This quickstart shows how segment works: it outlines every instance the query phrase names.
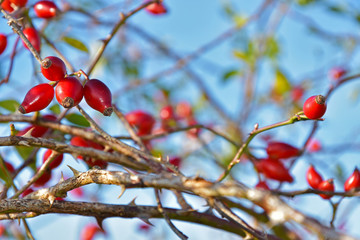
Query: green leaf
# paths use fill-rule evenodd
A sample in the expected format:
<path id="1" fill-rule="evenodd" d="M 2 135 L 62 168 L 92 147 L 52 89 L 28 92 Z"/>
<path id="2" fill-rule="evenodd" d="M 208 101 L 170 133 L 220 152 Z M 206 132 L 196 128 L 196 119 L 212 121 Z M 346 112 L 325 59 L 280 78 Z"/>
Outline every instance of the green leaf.
<path id="1" fill-rule="evenodd" d="M 90 127 L 90 124 L 82 115 L 74 113 L 72 114 L 68 114 L 65 118 L 70 122 L 77 125 L 85 127 Z"/>
<path id="2" fill-rule="evenodd" d="M 61 39 L 69 45 L 81 51 L 88 53 L 89 51 L 85 44 L 83 43 L 79 40 L 75 38 L 65 36 Z"/>
<path id="3" fill-rule="evenodd" d="M 31 152 L 33 151 L 34 147 L 18 146 L 15 147 L 20 156 L 25 160 L 29 157 Z"/>
<path id="4" fill-rule="evenodd" d="M 277 41 L 274 37 L 271 36 L 266 39 L 266 46 L 265 55 L 269 57 L 271 59 L 275 59 L 278 55 L 280 51 L 279 45 Z"/>
<path id="5" fill-rule="evenodd" d="M 273 89 L 276 94 L 281 95 L 285 94 L 286 93 L 291 90 L 291 85 L 287 78 L 280 70 L 276 70 L 274 82 L 274 87 Z"/>
<path id="6" fill-rule="evenodd" d="M 15 100 L 3 100 L 5 101 L 0 101 L 0 107 L 5 109 L 11 112 L 13 112 L 17 111 L 18 107 L 21 104 L 19 103 Z"/>
<path id="7" fill-rule="evenodd" d="M 231 69 L 227 71 L 223 74 L 222 78 L 222 82 L 226 83 L 227 82 L 232 78 L 235 76 L 239 75 L 239 71 L 236 69 Z"/>
<path id="8" fill-rule="evenodd" d="M 55 104 L 48 109 L 54 113 L 54 114 L 59 115 L 61 112 L 60 106 L 57 104 Z"/>

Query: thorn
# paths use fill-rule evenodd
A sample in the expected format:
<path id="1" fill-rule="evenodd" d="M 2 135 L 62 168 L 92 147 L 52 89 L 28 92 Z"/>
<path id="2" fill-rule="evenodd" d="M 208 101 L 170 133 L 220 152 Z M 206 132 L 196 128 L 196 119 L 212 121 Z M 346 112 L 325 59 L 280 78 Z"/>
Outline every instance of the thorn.
<path id="1" fill-rule="evenodd" d="M 135 202 L 135 201 L 137 197 L 133 197 L 135 198 L 127 205 L 132 206 L 137 206 Z"/>
<path id="2" fill-rule="evenodd" d="M 103 232 L 105 232 L 105 230 L 103 228 L 103 220 L 106 218 L 100 217 L 95 217 L 98 225 Z"/>
<path id="3" fill-rule="evenodd" d="M 126 172 L 132 176 L 136 176 L 132 170 L 131 172 L 131 170 L 124 167 L 123 168 Z"/>
<path id="4" fill-rule="evenodd" d="M 65 180 L 64 177 L 62 170 L 61 172 L 61 177 L 59 181 L 59 183 L 63 182 Z"/>
<path id="5" fill-rule="evenodd" d="M 34 136 L 30 135 L 32 134 L 32 130 L 33 131 L 35 127 L 34 127 L 30 129 L 26 132 L 26 133 L 21 136 L 22 137 L 29 138 Z"/>
<path id="6" fill-rule="evenodd" d="M 117 198 L 118 199 L 122 198 L 121 197 L 124 193 L 126 189 L 124 185 L 120 185 L 121 189 L 121 193 L 120 194 Z"/>
<path id="7" fill-rule="evenodd" d="M 147 224 L 154 227 L 154 225 L 150 222 L 148 218 L 145 218 L 139 217 L 140 221 L 141 220 Z"/>
<path id="8" fill-rule="evenodd" d="M 55 196 L 51 194 L 48 198 L 48 199 L 50 203 L 50 208 L 51 208 L 56 198 Z"/>
<path id="9" fill-rule="evenodd" d="M 203 213 L 211 215 L 214 215 L 213 209 L 210 207 L 205 211 Z"/>
<path id="10" fill-rule="evenodd" d="M 80 172 L 68 165 L 67 165 L 73 173 L 75 177 L 77 177 L 82 173 Z"/>
<path id="11" fill-rule="evenodd" d="M 28 146 L 26 147 L 30 147 L 32 146 L 27 143 L 29 142 L 23 141 L 19 141 L 19 145 Z"/>

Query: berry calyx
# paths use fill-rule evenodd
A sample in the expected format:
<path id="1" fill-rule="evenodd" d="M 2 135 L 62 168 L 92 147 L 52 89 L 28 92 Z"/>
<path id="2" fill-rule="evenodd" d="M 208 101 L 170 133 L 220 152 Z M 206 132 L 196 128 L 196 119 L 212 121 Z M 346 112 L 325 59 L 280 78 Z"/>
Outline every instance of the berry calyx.
<path id="1" fill-rule="evenodd" d="M 126 114 L 125 117 L 129 124 L 137 128 L 139 136 L 144 135 L 150 134 L 155 124 L 155 119 L 148 113 L 141 110 L 136 110 Z"/>
<path id="2" fill-rule="evenodd" d="M 325 97 L 321 95 L 316 95 L 318 96 L 312 96 L 308 98 L 305 102 L 303 106 L 303 111 L 307 118 L 308 117 L 310 119 L 317 119 L 321 117 L 325 114 L 327 106 L 326 105 L 325 101 L 326 101 Z"/>
<path id="3" fill-rule="evenodd" d="M 51 102 L 54 96 L 54 90 L 52 86 L 48 84 L 39 84 L 28 91 L 23 101 L 19 107 L 18 110 L 23 114 L 41 110 L 47 107 Z"/>
<path id="4" fill-rule="evenodd" d="M 101 81 L 97 79 L 92 79 L 88 81 L 87 81 L 84 87 L 84 97 L 88 105 L 94 109 L 100 112 L 105 116 L 109 116 L 111 115 L 113 111 L 112 104 L 112 97 L 110 89 Z"/>
<path id="5" fill-rule="evenodd" d="M 273 160 L 271 159 L 263 159 L 261 160 L 255 164 L 259 172 L 264 174 L 267 178 L 275 180 L 282 182 L 289 182 L 289 183 L 293 182 L 293 178 L 290 174 L 288 169 L 281 163 L 283 162 Z"/>
<path id="6" fill-rule="evenodd" d="M 63 158 L 63 154 L 61 154 L 57 157 L 50 163 L 49 168 L 52 169 L 53 169 L 59 166 L 62 162 Z M 48 158 L 49 158 L 53 151 L 54 150 L 48 149 L 47 150 L 44 154 L 43 157 L 43 163 L 45 163 Z"/>
<path id="7" fill-rule="evenodd" d="M 319 186 L 322 181 L 323 183 L 323 179 L 322 177 L 316 170 L 312 164 L 308 169 L 306 174 L 306 178 L 308 183 L 312 188 L 317 189 L 318 189 Z"/>
<path id="8" fill-rule="evenodd" d="M 267 145 L 266 151 L 270 159 L 285 159 L 297 156 L 299 153 L 299 149 L 289 144 L 281 142 L 271 141 L 272 142 L 268 142 L 268 147 Z"/>
<path id="9" fill-rule="evenodd" d="M 6 48 L 7 44 L 7 39 L 6 35 L 2 34 L 0 34 L 0 54 L 2 54 Z"/>
<path id="10" fill-rule="evenodd" d="M 67 77 L 58 82 L 55 91 L 56 98 L 59 103 L 65 108 L 70 108 L 78 105 L 81 101 L 83 97 L 83 87 L 79 80 L 75 77 Z"/>
<path id="11" fill-rule="evenodd" d="M 325 191 L 333 192 L 335 189 L 333 179 L 328 179 L 330 180 L 323 181 L 319 184 L 318 189 L 318 190 Z M 332 195 L 322 194 L 318 194 L 324 199 L 329 199 L 333 196 Z"/>
<path id="12" fill-rule="evenodd" d="M 162 3 L 153 3 L 149 5 L 145 8 L 147 11 L 148 12 L 155 15 L 159 15 L 167 13 L 167 9 L 165 7 Z"/>
<path id="13" fill-rule="evenodd" d="M 23 31 L 24 34 L 31 44 L 36 50 L 38 52 L 40 52 L 41 46 L 41 40 L 39 35 L 36 29 L 31 27 L 27 27 L 29 28 L 25 28 Z M 28 49 L 29 49 L 25 43 L 24 41 L 23 44 L 27 50 Z"/>
<path id="14" fill-rule="evenodd" d="M 61 80 L 65 77 L 66 73 L 66 67 L 64 63 L 60 58 L 53 56 L 49 56 L 45 58 L 44 58 L 41 63 L 41 71 L 44 77 L 51 81 L 57 81 Z"/>
<path id="15" fill-rule="evenodd" d="M 353 189 L 359 188 L 360 186 L 360 173 L 358 169 L 356 168 L 355 168 L 351 176 L 345 181 L 344 185 L 344 189 L 345 191 L 349 191 Z"/>
<path id="16" fill-rule="evenodd" d="M 44 18 L 46 19 L 51 18 L 56 16 L 57 8 L 57 7 L 54 2 L 45 0 L 37 2 L 34 6 L 34 10 L 36 14 L 39 18 Z"/>

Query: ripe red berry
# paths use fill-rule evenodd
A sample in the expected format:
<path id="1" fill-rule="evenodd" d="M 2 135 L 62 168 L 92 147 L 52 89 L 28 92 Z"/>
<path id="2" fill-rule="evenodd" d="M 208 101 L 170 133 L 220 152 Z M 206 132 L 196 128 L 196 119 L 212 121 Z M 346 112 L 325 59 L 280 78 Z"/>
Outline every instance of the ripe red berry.
<path id="1" fill-rule="evenodd" d="M 184 119 L 191 118 L 192 116 L 192 110 L 191 105 L 187 102 L 179 102 L 176 107 L 176 114 L 179 119 Z"/>
<path id="2" fill-rule="evenodd" d="M 88 105 L 94 109 L 100 112 L 105 116 L 109 116 L 111 115 L 113 111 L 112 104 L 112 97 L 110 89 L 101 81 L 97 79 L 92 79 L 88 81 L 87 81 L 84 87 L 84 97 Z"/>
<path id="3" fill-rule="evenodd" d="M 170 105 L 168 105 L 161 108 L 160 113 L 160 118 L 165 121 L 171 120 L 174 119 L 174 111 L 172 106 Z"/>
<path id="4" fill-rule="evenodd" d="M 47 107 L 51 102 L 54 96 L 54 90 L 52 86 L 48 84 L 39 84 L 28 91 L 23 101 L 19 107 L 18 110 L 23 114 L 41 110 Z"/>
<path id="5" fill-rule="evenodd" d="M 63 154 L 61 154 L 57 157 L 50 163 L 49 168 L 52 169 L 53 169 L 59 166 L 62 162 L 63 158 Z M 43 163 L 47 162 L 46 161 L 50 156 L 53 151 L 50 149 L 46 149 L 48 150 L 44 153 L 43 158 Z"/>
<path id="6" fill-rule="evenodd" d="M 32 133 L 31 131 L 31 136 L 34 137 L 41 137 L 45 134 L 48 129 L 48 128 L 42 126 L 36 125 L 31 125 L 22 130 L 17 133 L 17 136 L 22 136 L 28 132 L 29 130 L 33 128 Z M 41 118 L 44 120 L 52 121 L 56 121 L 57 119 L 57 117 L 53 115 L 49 114 L 47 115 L 45 115 Z"/>
<path id="7" fill-rule="evenodd" d="M 169 163 L 177 167 L 180 167 L 182 160 L 180 157 L 174 157 L 169 159 Z"/>
<path id="8" fill-rule="evenodd" d="M 320 141 L 316 139 L 311 139 L 307 145 L 308 151 L 311 152 L 316 152 L 320 151 L 322 147 Z"/>
<path id="9" fill-rule="evenodd" d="M 24 7 L 27 3 L 28 0 L 11 0 L 9 1 L 18 7 Z"/>
<path id="10" fill-rule="evenodd" d="M 259 181 L 255 186 L 255 188 L 259 189 L 270 190 L 270 189 L 266 182 L 264 181 Z"/>
<path id="11" fill-rule="evenodd" d="M 60 58 L 53 56 L 49 56 L 45 58 L 44 58 L 41 63 L 41 71 L 44 77 L 51 81 L 57 81 L 61 80 L 65 77 L 66 73 L 66 67 L 64 63 Z"/>
<path id="12" fill-rule="evenodd" d="M 321 175 L 317 172 L 313 166 L 312 164 L 308 169 L 306 174 L 306 178 L 308 183 L 312 188 L 317 189 L 318 189 L 319 186 L 322 181 L 323 183 L 323 179 Z"/>
<path id="13" fill-rule="evenodd" d="M 304 104 L 303 107 L 304 114 L 310 119 L 317 119 L 321 117 L 325 114 L 326 110 L 326 108 L 325 97 L 321 95 L 316 95 L 318 96 L 312 96 L 307 99 Z"/>
<path id="14" fill-rule="evenodd" d="M 294 102 L 297 102 L 301 100 L 304 94 L 304 88 L 301 86 L 296 86 L 292 88 L 291 93 L 291 97 Z"/>
<path id="15" fill-rule="evenodd" d="M 345 181 L 344 185 L 344 189 L 345 191 L 349 191 L 353 189 L 359 188 L 360 186 L 360 173 L 358 169 L 356 168 L 355 168 L 351 176 Z"/>
<path id="16" fill-rule="evenodd" d="M 57 84 L 55 91 L 57 101 L 65 108 L 70 108 L 78 105 L 81 101 L 83 97 L 83 87 L 79 80 L 75 77 L 66 77 Z"/>
<path id="17" fill-rule="evenodd" d="M 153 3 L 149 5 L 145 8 L 149 13 L 156 15 L 159 15 L 164 14 L 168 11 L 167 10 L 165 7 L 162 3 Z"/>
<path id="18" fill-rule="evenodd" d="M 11 4 L 10 0 L 4 0 L 1 4 L 1 6 L 4 10 L 9 12 L 10 13 L 14 11 L 14 9 L 11 5 Z"/>
<path id="19" fill-rule="evenodd" d="M 44 170 L 46 171 L 41 175 L 39 179 L 34 182 L 34 186 L 39 187 L 45 185 L 51 178 L 51 172 L 48 168 L 48 170 Z"/>
<path id="20" fill-rule="evenodd" d="M 15 169 L 11 163 L 4 161 L 6 167 L 9 173 L 14 173 L 15 171 Z"/>
<path id="21" fill-rule="evenodd" d="M 276 161 L 269 159 L 262 159 L 262 160 L 256 163 L 256 168 L 257 168 L 259 172 L 263 173 L 267 178 L 275 180 L 282 182 L 293 182 L 293 178 L 290 174 L 288 170 L 280 161 Z"/>
<path id="22" fill-rule="evenodd" d="M 155 120 L 150 114 L 145 112 L 141 110 L 136 110 L 126 114 L 125 118 L 129 123 L 129 124 L 138 129 L 138 135 L 146 135 L 151 133 L 152 129 L 155 124 Z"/>
<path id="23" fill-rule="evenodd" d="M 6 35 L 2 34 L 0 34 L 0 54 L 2 54 L 6 48 L 7 44 L 7 39 Z"/>
<path id="24" fill-rule="evenodd" d="M 23 31 L 24 34 L 31 44 L 37 51 L 38 52 L 40 52 L 41 46 L 41 40 L 39 35 L 36 29 L 35 28 L 27 27 L 29 28 L 25 28 Z M 26 49 L 28 49 L 28 48 L 24 41 L 23 43 Z"/>
<path id="25" fill-rule="evenodd" d="M 336 67 L 332 68 L 329 72 L 329 77 L 334 80 L 338 80 L 339 79 L 347 73 L 347 72 L 344 68 L 340 67 Z"/>
<path id="26" fill-rule="evenodd" d="M 333 181 L 333 179 L 328 179 L 330 180 L 323 181 L 319 184 L 318 189 L 319 190 L 333 192 L 335 189 Z M 329 199 L 333 196 L 332 195 L 322 194 L 318 194 L 324 199 Z"/>
<path id="27" fill-rule="evenodd" d="M 36 14 L 39 18 L 51 18 L 56 16 L 57 8 L 57 7 L 54 2 L 45 0 L 37 2 L 34 6 L 34 10 Z"/>
<path id="28" fill-rule="evenodd" d="M 271 141 L 272 142 L 268 142 L 268 147 L 267 145 L 266 151 L 270 159 L 285 159 L 297 156 L 299 153 L 299 149 L 289 144 L 281 142 Z"/>
<path id="29" fill-rule="evenodd" d="M 31 188 L 27 188 L 21 195 L 23 197 L 27 196 L 28 195 L 33 192 L 35 191 Z"/>

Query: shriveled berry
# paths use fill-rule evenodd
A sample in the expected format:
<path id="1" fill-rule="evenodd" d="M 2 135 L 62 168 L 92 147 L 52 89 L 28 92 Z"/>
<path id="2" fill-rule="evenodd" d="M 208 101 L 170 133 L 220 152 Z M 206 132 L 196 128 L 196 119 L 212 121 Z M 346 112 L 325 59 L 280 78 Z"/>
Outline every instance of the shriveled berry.
<path id="1" fill-rule="evenodd" d="M 41 71 L 44 77 L 51 81 L 57 81 L 61 80 L 65 77 L 66 73 L 66 67 L 64 63 L 60 58 L 53 56 L 49 56 L 45 58 L 44 58 L 41 63 Z"/>
<path id="2" fill-rule="evenodd" d="M 11 0 L 9 1 L 18 7 L 24 7 L 27 3 L 28 0 Z"/>
<path id="3" fill-rule="evenodd" d="M 39 179 L 34 182 L 34 186 L 39 187 L 45 185 L 51 178 L 51 171 L 49 170 L 45 170 L 45 172 L 41 175 Z"/>
<path id="4" fill-rule="evenodd" d="M 308 169 L 306 174 L 306 178 L 308 183 L 312 188 L 317 189 L 318 189 L 319 185 L 323 180 L 322 176 L 317 172 L 313 165 L 311 165 Z"/>
<path id="5" fill-rule="evenodd" d="M 358 169 L 356 168 L 355 168 L 351 176 L 345 181 L 344 185 L 344 189 L 345 191 L 349 191 L 353 189 L 359 188 L 360 186 L 360 173 Z"/>
<path id="6" fill-rule="evenodd" d="M 36 50 L 38 52 L 40 52 L 41 46 L 41 40 L 39 35 L 36 29 L 31 27 L 27 27 L 29 28 L 25 28 L 23 31 L 24 34 L 31 44 Z M 28 48 L 24 41 L 23 44 L 27 50 Z"/>
<path id="7" fill-rule="evenodd" d="M 18 110 L 23 114 L 41 110 L 47 107 L 51 102 L 54 96 L 54 90 L 52 86 L 48 84 L 39 84 L 29 90 L 20 106 L 19 106 Z"/>
<path id="8" fill-rule="evenodd" d="M 111 115 L 113 111 L 112 104 L 112 97 L 110 89 L 101 81 L 97 79 L 92 79 L 88 81 L 87 81 L 84 87 L 84 97 L 88 105 L 94 109 L 100 112 L 105 116 L 109 116 Z"/>
<path id="9" fill-rule="evenodd" d="M 34 6 L 34 10 L 36 14 L 39 18 L 44 18 L 46 19 L 51 18 L 56 16 L 57 8 L 57 7 L 54 2 L 45 0 L 37 2 Z"/>
<path id="10" fill-rule="evenodd" d="M 5 0 L 1 3 L 1 7 L 6 11 L 10 13 L 14 11 L 14 9 L 11 5 L 11 4 L 10 0 Z"/>
<path id="11" fill-rule="evenodd" d="M 126 120 L 130 123 L 129 124 L 138 129 L 138 135 L 146 135 L 151 133 L 152 129 L 155 124 L 155 119 L 148 113 L 141 110 L 135 110 L 125 115 Z"/>
<path id="12" fill-rule="evenodd" d="M 79 80 L 75 77 L 67 77 L 58 82 L 55 91 L 57 101 L 64 107 L 66 108 L 70 108 L 78 105 L 81 101 L 83 97 L 83 87 Z"/>
<path id="13" fill-rule="evenodd" d="M 299 149 L 289 144 L 283 142 L 271 141 L 272 142 L 268 142 L 268 147 L 267 145 L 266 151 L 270 159 L 285 159 L 297 156 L 299 153 Z"/>
<path id="14" fill-rule="evenodd" d="M 6 35 L 2 34 L 0 34 L 0 54 L 2 54 L 6 48 L 7 44 L 7 39 Z"/>
<path id="15" fill-rule="evenodd" d="M 325 101 L 325 97 L 321 95 L 316 95 L 318 96 L 312 96 L 308 98 L 305 102 L 303 106 L 303 111 L 307 118 L 308 117 L 310 119 L 317 119 L 321 117 L 325 114 L 327 106 L 326 105 Z"/>
<path id="16" fill-rule="evenodd" d="M 58 156 L 50 163 L 49 168 L 52 169 L 56 168 L 57 167 L 62 163 L 63 158 L 63 154 L 62 153 Z M 48 149 L 47 150 L 44 154 L 43 157 L 43 163 L 45 163 L 48 158 L 49 158 L 53 151 L 54 150 Z"/>
<path id="17" fill-rule="evenodd" d="M 335 189 L 333 179 L 328 179 L 330 180 L 323 181 L 319 184 L 318 189 L 318 190 L 325 191 L 333 192 Z M 322 194 L 318 194 L 324 199 L 329 199 L 333 196 L 332 195 Z"/>
<path id="18" fill-rule="evenodd" d="M 167 9 L 165 7 L 162 3 L 153 3 L 149 5 L 145 8 L 147 11 L 148 12 L 155 15 L 159 15 L 167 13 Z"/>
<path id="19" fill-rule="evenodd" d="M 257 168 L 259 172 L 263 173 L 267 178 L 275 180 L 282 182 L 293 182 L 293 178 L 290 174 L 288 169 L 282 164 L 282 162 L 269 159 L 262 159 L 262 160 L 256 163 L 256 168 Z"/>

